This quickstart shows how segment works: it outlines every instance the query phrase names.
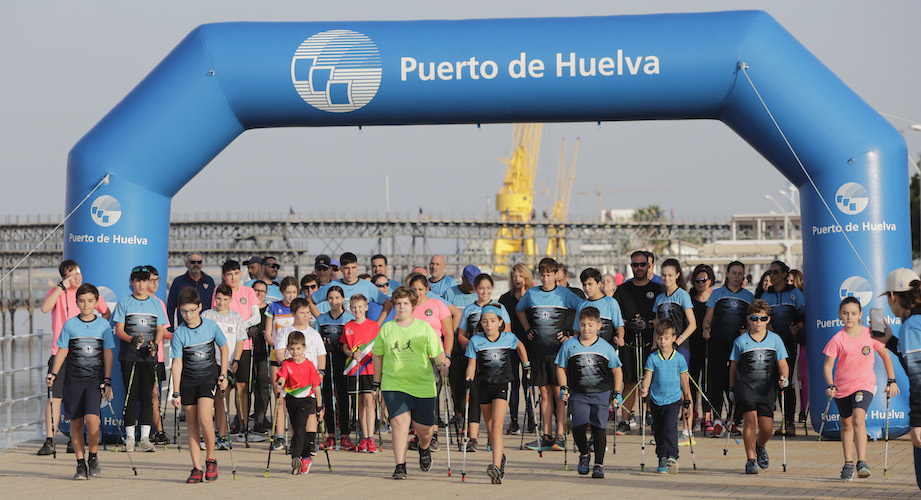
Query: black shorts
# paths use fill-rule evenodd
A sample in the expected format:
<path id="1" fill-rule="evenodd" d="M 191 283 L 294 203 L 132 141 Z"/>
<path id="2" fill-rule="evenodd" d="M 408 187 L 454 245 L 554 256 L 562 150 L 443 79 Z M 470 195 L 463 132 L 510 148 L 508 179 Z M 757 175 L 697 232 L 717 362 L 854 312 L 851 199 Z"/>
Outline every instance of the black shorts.
<path id="1" fill-rule="evenodd" d="M 357 377 L 358 388 L 358 392 L 362 394 L 373 393 L 372 389 L 373 375 L 361 375 Z M 347 388 L 349 394 L 356 394 L 356 376 L 346 376 Z"/>
<path id="2" fill-rule="evenodd" d="M 297 406 L 293 403 L 303 401 L 306 408 L 306 412 L 308 417 L 317 413 L 317 402 L 316 398 L 312 396 L 304 398 L 294 398 L 293 396 L 285 394 L 284 400 L 290 416 L 291 408 Z"/>
<path id="3" fill-rule="evenodd" d="M 190 406 L 198 404 L 198 400 L 201 398 L 215 399 L 217 388 L 216 382 L 198 382 L 186 383 L 180 379 L 180 394 L 181 404 L 185 406 Z"/>
<path id="4" fill-rule="evenodd" d="M 853 415 L 853 411 L 858 408 L 863 409 L 866 414 L 873 400 L 873 394 L 868 391 L 857 391 L 852 394 L 842 398 L 835 398 L 835 402 L 841 419 L 849 418 Z"/>
<path id="5" fill-rule="evenodd" d="M 252 355 L 252 350 L 244 350 L 241 354 L 240 359 L 235 374 L 236 383 L 249 384 L 251 374 L 250 374 Z"/>
<path id="6" fill-rule="evenodd" d="M 495 400 L 508 400 L 509 384 L 478 384 L 478 398 L 479 404 L 491 404 Z"/>
<path id="7" fill-rule="evenodd" d="M 751 411 L 755 411 L 758 417 L 764 417 L 773 418 L 774 411 L 775 407 L 774 403 L 749 402 L 745 401 L 736 401 L 736 414 L 740 416 L 744 415 L 744 413 Z"/>
<path id="8" fill-rule="evenodd" d="M 163 383 L 168 383 L 166 371 L 164 362 L 157 362 L 155 367 L 157 379 L 161 385 Z"/>
<path id="9" fill-rule="evenodd" d="M 557 370 L 557 366 L 553 357 L 547 357 L 545 358 L 537 358 L 532 364 L 532 385 L 537 387 L 548 386 L 554 386 L 558 385 Z"/>
<path id="10" fill-rule="evenodd" d="M 403 392 L 395 391 L 383 391 L 382 395 L 391 420 L 402 413 L 411 412 L 412 420 L 422 425 L 429 426 L 435 425 L 436 419 L 436 397 L 426 398 L 419 398 Z"/>
<path id="11" fill-rule="evenodd" d="M 63 398 L 64 388 L 64 382 L 66 374 L 65 370 L 66 366 L 66 357 L 64 362 L 61 366 L 59 371 L 52 384 L 52 398 L 57 399 Z M 48 361 L 48 373 L 51 375 L 55 357 L 53 354 Z"/>
<path id="12" fill-rule="evenodd" d="M 67 385 L 63 386 L 63 397 L 62 410 L 66 419 L 71 420 L 77 418 L 81 418 L 87 415 L 100 415 L 101 397 L 100 384 L 89 384 L 87 385 Z"/>

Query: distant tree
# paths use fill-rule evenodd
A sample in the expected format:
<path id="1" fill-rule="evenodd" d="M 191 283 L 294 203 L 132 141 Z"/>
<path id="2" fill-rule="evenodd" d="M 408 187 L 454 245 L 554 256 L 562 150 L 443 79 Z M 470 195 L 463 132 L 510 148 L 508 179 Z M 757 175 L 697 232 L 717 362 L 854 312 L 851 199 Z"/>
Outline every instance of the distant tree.
<path id="1" fill-rule="evenodd" d="M 659 205 L 652 204 L 646 207 L 637 208 L 634 213 L 634 221 L 639 222 L 651 222 L 664 221 L 664 212 L 661 210 Z"/>

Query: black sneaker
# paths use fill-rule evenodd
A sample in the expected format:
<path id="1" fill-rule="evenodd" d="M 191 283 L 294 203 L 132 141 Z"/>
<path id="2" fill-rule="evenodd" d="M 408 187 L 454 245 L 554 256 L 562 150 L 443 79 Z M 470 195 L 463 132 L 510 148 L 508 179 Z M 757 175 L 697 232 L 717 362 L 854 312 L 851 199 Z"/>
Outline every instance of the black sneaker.
<path id="1" fill-rule="evenodd" d="M 867 463 L 862 460 L 857 460 L 856 466 L 857 474 L 859 478 L 865 478 L 870 477 L 871 473 L 870 469 Z"/>
<path id="2" fill-rule="evenodd" d="M 393 473 L 392 478 L 398 480 L 407 479 L 407 474 L 406 463 L 401 464 L 397 464 Z"/>
<path id="3" fill-rule="evenodd" d="M 845 481 L 852 481 L 854 477 L 855 471 L 855 467 L 854 463 L 845 463 L 842 469 L 841 473 L 840 478 Z"/>
<path id="4" fill-rule="evenodd" d="M 88 472 L 91 477 L 101 477 L 101 468 L 97 456 L 93 454 L 90 454 L 88 460 L 87 459 Z"/>
<path id="5" fill-rule="evenodd" d="M 807 422 L 807 418 L 806 413 L 805 411 L 801 411 L 799 414 L 798 422 L 801 423 L 805 423 Z"/>
<path id="6" fill-rule="evenodd" d="M 526 432 L 530 434 L 534 434 L 536 430 L 536 425 L 534 421 L 529 419 L 526 424 Z"/>
<path id="7" fill-rule="evenodd" d="M 239 419 L 236 415 L 232 422 L 229 430 L 229 434 L 238 434 L 240 429 L 240 424 Z"/>
<path id="8" fill-rule="evenodd" d="M 516 435 L 520 434 L 521 431 L 518 423 L 517 420 L 512 420 L 509 425 L 506 431 L 507 436 L 508 435 Z"/>
<path id="9" fill-rule="evenodd" d="M 68 440 L 67 446 L 66 449 L 66 453 L 72 454 L 75 453 L 72 440 Z"/>
<path id="10" fill-rule="evenodd" d="M 52 455 L 55 451 L 55 446 L 54 442 L 52 438 L 46 438 L 44 443 L 37 453 L 38 456 Z"/>
<path id="11" fill-rule="evenodd" d="M 420 467 L 422 471 L 427 472 L 431 470 L 433 462 L 430 449 L 425 449 L 419 448 L 419 461 Z"/>
<path id="12" fill-rule="evenodd" d="M 491 480 L 491 484 L 501 484 L 502 480 L 499 468 L 494 465 L 495 464 L 490 464 L 487 468 L 487 473 Z"/>
<path id="13" fill-rule="evenodd" d="M 82 460 L 77 463 L 76 472 L 74 476 L 74 480 L 84 480 L 88 479 L 88 474 L 86 462 Z"/>
<path id="14" fill-rule="evenodd" d="M 499 468 L 500 474 L 500 478 L 504 478 L 505 474 L 505 467 L 507 462 L 507 458 L 505 454 L 503 454 L 502 457 L 501 464 Z"/>
<path id="15" fill-rule="evenodd" d="M 595 464 L 592 471 L 592 478 L 598 478 L 603 479 L 605 476 L 604 469 L 603 465 L 597 464 Z"/>
<path id="16" fill-rule="evenodd" d="M 168 437 L 164 431 L 155 432 L 151 439 L 151 443 L 155 445 L 167 445 L 170 441 Z"/>

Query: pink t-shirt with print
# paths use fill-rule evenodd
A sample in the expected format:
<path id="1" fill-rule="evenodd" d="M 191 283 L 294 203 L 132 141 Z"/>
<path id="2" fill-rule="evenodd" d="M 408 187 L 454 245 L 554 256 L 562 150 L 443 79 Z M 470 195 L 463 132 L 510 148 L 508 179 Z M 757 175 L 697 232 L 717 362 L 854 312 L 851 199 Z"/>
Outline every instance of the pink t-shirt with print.
<path id="1" fill-rule="evenodd" d="M 862 333 L 856 338 L 851 338 L 843 329 L 834 335 L 823 351 L 826 356 L 837 359 L 834 377 L 834 384 L 836 388 L 836 398 L 843 398 L 861 390 L 867 391 L 875 395 L 877 386 L 874 365 L 876 357 L 874 351 L 881 352 L 886 348 L 883 344 L 871 336 L 869 328 L 862 326 Z"/>

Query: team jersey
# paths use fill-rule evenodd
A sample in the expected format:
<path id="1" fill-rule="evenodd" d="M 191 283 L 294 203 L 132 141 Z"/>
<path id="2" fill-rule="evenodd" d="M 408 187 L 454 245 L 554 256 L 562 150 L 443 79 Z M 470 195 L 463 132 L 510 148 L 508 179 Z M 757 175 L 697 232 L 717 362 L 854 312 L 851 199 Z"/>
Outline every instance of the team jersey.
<path id="1" fill-rule="evenodd" d="M 717 342 L 729 343 L 738 337 L 741 331 L 747 327 L 747 308 L 754 300 L 754 295 L 743 287 L 737 292 L 732 292 L 726 285 L 712 291 L 710 297 L 707 301 L 706 306 L 713 309 L 711 324 L 711 339 Z"/>
<path id="2" fill-rule="evenodd" d="M 560 342 L 557 337 L 558 332 L 570 330 L 571 322 L 566 321 L 567 313 L 577 308 L 582 300 L 566 287 L 557 286 L 549 291 L 544 291 L 538 285 L 528 290 L 522 297 L 517 306 L 517 311 L 523 311 L 530 327 L 534 330 L 535 334 L 531 342 L 535 358 L 551 358 L 555 357 L 560 347 Z"/>
<path id="3" fill-rule="evenodd" d="M 577 336 L 565 341 L 556 357 L 555 363 L 566 371 L 568 385 L 573 393 L 586 394 L 602 393 L 613 389 L 613 375 L 611 370 L 622 366 L 622 362 L 611 344 L 599 337 L 590 346 L 585 346 Z"/>
<path id="4" fill-rule="evenodd" d="M 440 280 L 436 281 L 432 281 L 430 277 L 429 282 L 431 291 L 440 296 L 444 297 L 447 292 L 450 288 L 458 286 L 458 285 L 454 278 L 448 275 L 444 275 Z M 391 291 L 395 289 L 391 286 Z"/>
<path id="5" fill-rule="evenodd" d="M 470 304 L 474 302 L 479 298 L 475 291 L 468 293 L 463 292 L 458 285 L 447 288 L 443 299 L 448 303 L 453 305 L 462 311 Z"/>
<path id="6" fill-rule="evenodd" d="M 676 336 L 681 335 L 688 325 L 686 310 L 694 308 L 689 294 L 685 289 L 677 288 L 670 296 L 664 291 L 657 296 L 655 300 L 653 309 L 658 320 L 668 319 L 675 325 L 675 332 Z"/>
<path id="7" fill-rule="evenodd" d="M 500 332 L 499 337 L 494 341 L 490 341 L 483 333 L 472 336 L 467 346 L 465 357 L 476 360 L 476 379 L 479 383 L 488 384 L 508 384 L 512 378 L 512 355 L 517 348 L 518 338 L 510 332 Z"/>
<path id="8" fill-rule="evenodd" d="M 783 291 L 777 292 L 773 288 L 763 293 L 761 299 L 766 301 L 771 307 L 770 315 L 771 317 L 771 329 L 776 333 L 788 344 L 793 342 L 793 337 L 790 331 L 791 326 L 796 323 L 803 320 L 805 316 L 805 303 L 803 294 L 799 289 L 792 285 L 786 285 Z"/>
<path id="9" fill-rule="evenodd" d="M 96 316 L 92 321 L 84 321 L 77 316 L 68 320 L 64 325 L 57 341 L 57 348 L 69 349 L 65 360 L 66 365 L 64 385 L 93 385 L 102 383 L 104 376 L 104 350 L 115 348 L 114 340 L 109 322 L 102 317 Z"/>
<path id="10" fill-rule="evenodd" d="M 666 358 L 662 355 L 661 351 L 657 349 L 649 355 L 644 369 L 650 373 L 645 376 L 651 376 L 652 380 L 648 390 L 652 400 L 656 405 L 661 406 L 669 405 L 681 399 L 682 394 L 681 381 L 681 374 L 688 372 L 688 366 L 686 360 L 677 350 L 673 349 L 670 356 Z"/>
<path id="11" fill-rule="evenodd" d="M 327 292 L 330 287 L 335 286 L 342 288 L 344 298 L 343 307 L 348 312 L 351 295 L 361 294 L 370 301 L 382 305 L 388 300 L 388 296 L 382 292 L 376 285 L 367 280 L 361 279 L 357 279 L 356 283 L 346 284 L 339 280 L 334 280 L 321 287 L 311 295 L 318 308 L 321 303 L 326 301 Z M 326 312 L 321 309 L 320 312 Z"/>
<path id="12" fill-rule="evenodd" d="M 302 329 L 295 328 L 294 325 L 290 325 L 277 332 L 274 338 L 275 353 L 280 350 L 284 352 L 280 360 L 289 359 L 290 355 L 287 350 L 287 343 L 289 335 L 294 331 L 299 331 L 305 336 L 305 358 L 319 368 L 319 356 L 327 356 L 327 351 L 319 332 L 309 326 Z M 279 360 L 277 353 L 275 360 Z"/>
<path id="13" fill-rule="evenodd" d="M 910 401 L 921 401 L 921 314 L 917 311 L 912 311 L 912 313 L 907 319 L 903 321 L 899 331 L 898 349 L 904 362 L 905 370 L 909 380 L 909 397 Z"/>
<path id="14" fill-rule="evenodd" d="M 180 384 L 185 383 L 192 385 L 215 382 L 220 374 L 220 365 L 215 354 L 217 347 L 226 345 L 224 334 L 214 321 L 202 318 L 200 325 L 195 328 L 190 328 L 184 323 L 176 328 L 171 343 L 171 359 L 182 359 L 182 368 Z"/>
<path id="15" fill-rule="evenodd" d="M 268 304 L 274 303 L 274 302 L 282 300 L 283 296 L 279 288 L 279 284 L 275 282 L 267 283 L 264 281 L 262 282 L 267 284 L 267 291 L 265 301 Z M 251 279 L 244 283 L 243 285 L 251 288 L 253 284 L 258 280 L 255 279 Z"/>
<path id="16" fill-rule="evenodd" d="M 216 323 L 219 327 L 225 338 L 228 354 L 228 367 L 236 357 L 237 342 L 248 339 L 244 323 L 240 314 L 232 310 L 228 310 L 227 314 L 222 315 L 214 309 L 209 309 L 201 313 L 202 319 L 208 319 Z M 216 349 L 217 360 L 220 361 L 220 352 Z"/>
<path id="17" fill-rule="evenodd" d="M 346 310 L 339 317 L 334 318 L 330 312 L 323 313 L 317 319 L 317 328 L 323 340 L 327 345 L 329 349 L 339 350 L 338 345 L 345 324 L 356 319 L 353 315 Z"/>
<path id="18" fill-rule="evenodd" d="M 453 335 L 451 331 L 444 332 L 442 326 L 442 319 L 452 317 L 447 305 L 444 301 L 439 298 L 431 298 L 427 296 L 427 300 L 423 303 L 417 305 L 413 308 L 412 317 L 428 322 L 436 332 L 443 343 L 446 335 Z"/>
<path id="19" fill-rule="evenodd" d="M 480 306 L 475 302 L 470 304 L 463 309 L 461 324 L 458 328 L 467 331 L 468 337 L 477 331 L 477 326 L 480 320 L 483 306 Z M 500 304 L 501 318 L 510 328 L 511 324 L 511 320 L 509 314 L 504 305 Z"/>
<path id="20" fill-rule="evenodd" d="M 369 302 L 368 307 L 367 318 L 376 321 L 380 316 L 383 310 L 383 306 L 374 302 Z M 384 320 L 384 322 L 393 320 L 395 316 L 395 312 L 393 308 L 391 308 Z"/>
<path id="21" fill-rule="evenodd" d="M 734 388 L 736 401 L 742 401 L 754 403 L 773 403 L 776 397 L 775 390 L 779 378 L 777 366 L 778 362 L 789 357 L 781 337 L 769 330 L 760 342 L 753 339 L 750 332 L 739 336 L 734 342 L 729 361 L 736 361 L 736 379 Z"/>
<path id="22" fill-rule="evenodd" d="M 655 318 L 653 307 L 657 295 L 663 291 L 662 285 L 651 281 L 642 286 L 636 285 L 634 281 L 628 281 L 619 286 L 613 296 L 619 303 L 625 323 L 629 328 L 632 324 L 631 320 L 638 315 L 646 321 L 646 328 L 636 331 L 631 328 L 632 336 L 625 338 L 629 342 L 635 342 L 636 333 L 642 333 L 644 343 L 650 343 L 653 330 L 649 322 Z"/>
<path id="23" fill-rule="evenodd" d="M 320 389 L 321 380 L 315 365 L 306 359 L 299 364 L 292 359 L 286 359 L 282 364 L 276 375 L 276 380 L 285 379 L 284 389 L 287 395 L 297 399 L 302 399 L 311 397 L 315 398 L 317 393 Z"/>
<path id="24" fill-rule="evenodd" d="M 250 286 L 240 285 L 237 290 L 233 291 L 229 307 L 233 311 L 237 312 L 242 319 L 244 328 L 248 328 L 261 322 L 259 315 L 260 302 L 256 296 L 254 291 Z M 252 340 L 246 336 L 244 339 L 243 350 L 252 350 Z M 212 309 L 216 306 L 213 294 L 212 299 Z"/>
<path id="25" fill-rule="evenodd" d="M 273 336 L 279 331 L 284 328 L 294 324 L 294 316 L 290 309 L 290 305 L 284 305 L 282 301 L 277 301 L 270 304 L 267 308 L 264 317 L 272 319 L 275 332 L 272 332 Z"/>
<path id="26" fill-rule="evenodd" d="M 352 351 L 356 352 L 358 356 L 351 358 L 343 373 L 348 376 L 363 375 L 373 375 L 373 369 L 372 356 L 371 352 L 380 329 L 379 325 L 374 321 L 367 319 L 360 324 L 350 320 L 344 327 L 343 334 L 341 340 L 345 347 Z"/>
<path id="27" fill-rule="evenodd" d="M 143 300 L 137 299 L 133 295 L 129 295 L 119 301 L 111 318 L 113 322 L 122 323 L 125 333 L 134 338 L 141 337 L 142 341 L 140 347 L 136 348 L 130 343 L 120 339 L 119 352 L 119 362 L 145 362 L 152 363 L 156 361 L 150 354 L 150 345 L 155 339 L 159 325 L 167 325 L 166 313 L 160 301 L 153 296 L 149 296 Z"/>
<path id="28" fill-rule="evenodd" d="M 433 398 L 437 395 L 431 359 L 436 357 L 444 351 L 435 332 L 428 323 L 414 318 L 410 326 L 402 327 L 395 321 L 384 323 L 372 349 L 372 355 L 382 356 L 382 367 L 381 390 L 386 391 L 399 391 L 418 398 Z"/>
<path id="29" fill-rule="evenodd" d="M 834 375 L 834 384 L 836 388 L 836 398 L 842 398 L 850 395 L 860 390 L 867 391 L 875 395 L 877 386 L 874 368 L 876 357 L 875 352 L 883 352 L 886 346 L 871 336 L 869 328 L 863 326 L 860 335 L 856 338 L 852 338 L 843 329 L 833 336 L 826 345 L 823 353 L 830 358 L 837 359 Z"/>
<path id="30" fill-rule="evenodd" d="M 79 308 L 76 302 L 76 289 L 69 288 L 60 294 L 51 311 L 52 327 L 53 336 L 52 343 L 52 355 L 56 354 L 58 349 L 57 342 L 59 336 L 65 323 L 70 319 L 80 314 Z M 108 305 L 100 295 L 97 302 L 96 309 L 100 314 L 104 314 L 109 311 Z M 58 287 L 52 289 L 46 294 L 46 298 L 52 294 Z"/>
<path id="31" fill-rule="evenodd" d="M 615 298 L 606 295 L 597 300 L 584 299 L 577 307 L 572 329 L 577 332 L 579 331 L 579 316 L 582 310 L 587 307 L 594 307 L 598 309 L 600 313 L 602 326 L 598 333 L 599 337 L 605 340 L 609 344 L 613 343 L 617 328 L 625 326 L 621 313 L 621 309 L 619 304 Z"/>

